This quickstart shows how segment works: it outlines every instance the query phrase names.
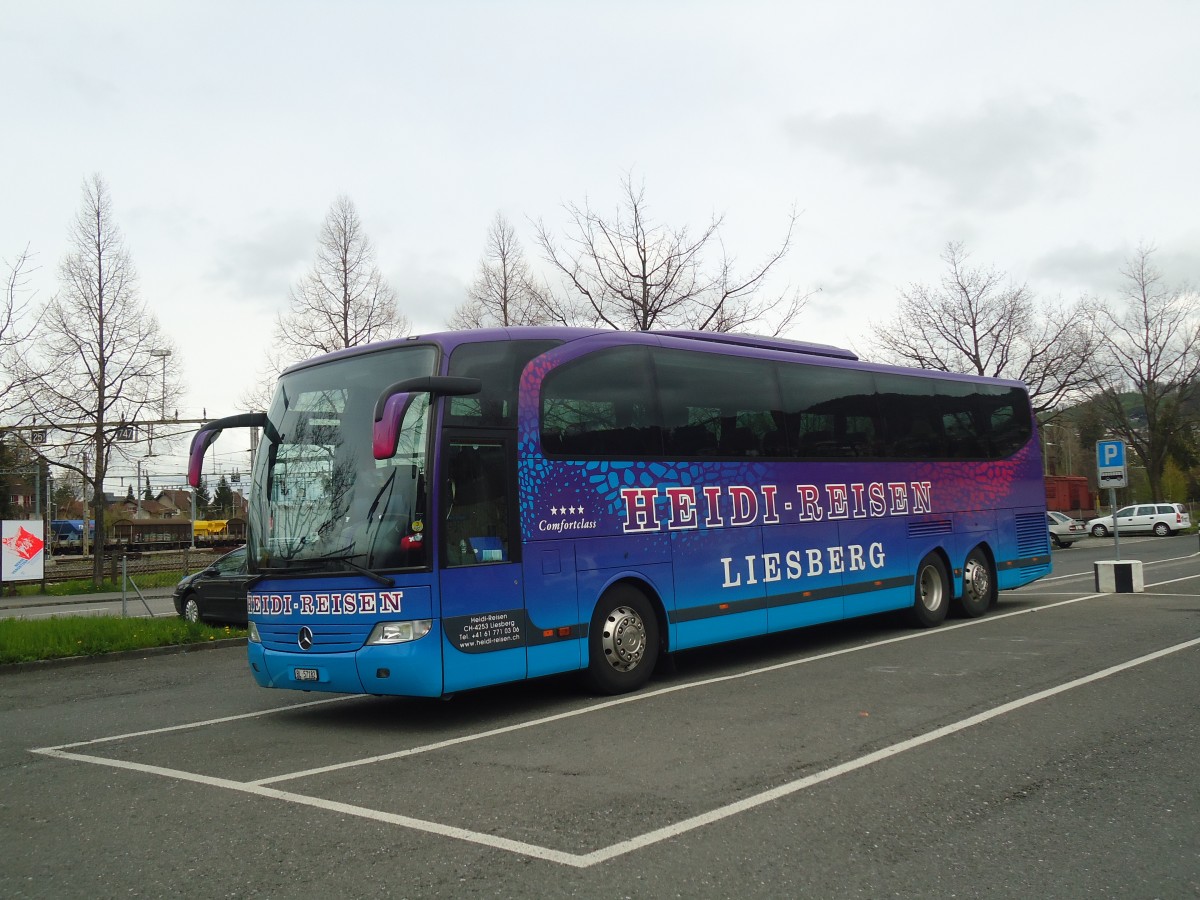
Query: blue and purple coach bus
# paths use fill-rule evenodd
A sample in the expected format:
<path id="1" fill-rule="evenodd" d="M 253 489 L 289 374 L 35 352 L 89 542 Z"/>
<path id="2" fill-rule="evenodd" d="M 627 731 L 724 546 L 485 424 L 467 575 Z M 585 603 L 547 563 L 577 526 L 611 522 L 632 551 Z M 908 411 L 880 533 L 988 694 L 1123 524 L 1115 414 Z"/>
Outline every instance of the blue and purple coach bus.
<path id="1" fill-rule="evenodd" d="M 967 618 L 982 615 L 1002 591 L 1027 584 L 1051 571 L 1041 460 L 1029 399 L 1021 383 L 866 364 L 846 350 L 779 339 L 692 332 L 626 332 L 540 327 L 451 332 L 353 348 L 294 366 L 281 376 L 270 410 L 209 422 L 193 439 L 189 478 L 198 483 L 203 453 L 223 428 L 262 427 L 249 502 L 249 662 L 258 683 L 266 687 L 427 697 L 555 673 L 582 670 L 598 690 L 614 693 L 640 688 L 663 653 L 891 610 L 908 610 L 916 625 L 937 626 L 952 606 Z"/>

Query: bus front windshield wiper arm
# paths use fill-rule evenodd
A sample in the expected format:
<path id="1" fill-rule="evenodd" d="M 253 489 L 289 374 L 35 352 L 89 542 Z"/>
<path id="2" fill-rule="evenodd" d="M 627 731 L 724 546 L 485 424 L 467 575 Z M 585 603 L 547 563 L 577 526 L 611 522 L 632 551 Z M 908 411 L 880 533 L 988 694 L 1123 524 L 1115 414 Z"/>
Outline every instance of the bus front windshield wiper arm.
<path id="1" fill-rule="evenodd" d="M 291 576 L 321 572 L 326 573 L 337 571 L 337 563 L 386 587 L 395 587 L 395 582 L 392 578 L 372 571 L 351 561 L 350 557 L 328 554 L 320 557 L 312 557 L 305 561 L 313 564 L 278 568 L 272 568 L 260 570 L 263 574 L 277 577 L 282 575 Z"/>
<path id="2" fill-rule="evenodd" d="M 348 559 L 342 559 L 341 562 L 351 569 L 367 577 L 381 585 L 389 588 L 395 586 L 395 581 L 391 577 L 378 573 L 352 562 Z"/>

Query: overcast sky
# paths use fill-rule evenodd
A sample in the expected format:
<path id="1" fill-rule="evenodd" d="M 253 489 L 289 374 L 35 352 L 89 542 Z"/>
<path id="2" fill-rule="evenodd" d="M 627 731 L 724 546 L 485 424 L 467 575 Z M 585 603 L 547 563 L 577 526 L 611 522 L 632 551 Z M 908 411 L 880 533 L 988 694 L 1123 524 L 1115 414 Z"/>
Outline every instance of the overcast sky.
<path id="1" fill-rule="evenodd" d="M 817 291 L 791 337 L 863 348 L 864 325 L 888 320 L 903 287 L 940 278 L 945 243 L 962 240 L 975 263 L 995 265 L 1049 300 L 1114 294 L 1122 261 L 1141 241 L 1158 246 L 1157 262 L 1170 280 L 1200 282 L 1200 54 L 1200 2 L 1122 2 L 565 2 L 52 2 L 0 1 L 0 173 L 0 257 L 10 260 L 28 245 L 37 258 L 36 296 L 50 297 L 86 176 L 103 175 L 146 301 L 175 345 L 189 387 L 180 417 L 236 413 L 292 284 L 312 265 L 320 223 L 339 193 L 351 197 L 415 331 L 441 330 L 478 269 L 490 221 L 499 210 L 515 225 L 531 263 L 536 261 L 531 219 L 561 228 L 564 201 L 615 209 L 625 172 L 644 184 L 651 215 L 662 223 L 698 229 L 723 213 L 725 248 L 749 268 L 779 244 L 792 206 L 802 211 L 793 250 L 776 271 L 772 287 Z M 217 443 L 216 466 L 245 469 L 243 445 L 228 437 Z M 155 479 L 182 471 L 182 464 L 156 460 Z"/>

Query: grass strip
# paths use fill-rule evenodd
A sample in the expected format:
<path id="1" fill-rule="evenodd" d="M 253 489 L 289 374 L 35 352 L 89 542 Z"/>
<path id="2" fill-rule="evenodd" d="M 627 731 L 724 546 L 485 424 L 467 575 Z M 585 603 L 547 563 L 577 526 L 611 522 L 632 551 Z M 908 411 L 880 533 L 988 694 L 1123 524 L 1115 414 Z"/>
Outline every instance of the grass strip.
<path id="1" fill-rule="evenodd" d="M 83 595 L 100 592 L 119 592 L 122 588 L 122 579 L 103 579 L 99 585 L 93 585 L 91 577 L 58 582 L 47 582 L 43 590 L 41 582 L 14 583 L 6 586 L 12 596 L 33 596 L 43 594 L 49 596 L 66 596 Z M 131 577 L 143 590 L 147 587 L 173 586 L 186 574 L 181 570 L 157 573 L 131 573 Z M 136 597 L 135 590 L 128 588 L 129 595 Z"/>
<path id="2" fill-rule="evenodd" d="M 81 656 L 93 656 L 107 653 L 167 646 L 198 644 L 229 638 L 246 637 L 246 629 L 231 626 L 217 627 L 201 623 L 191 623 L 177 617 L 145 618 L 123 618 L 115 616 L 66 616 L 44 619 L 0 618 L 0 664 L 6 664 Z"/>

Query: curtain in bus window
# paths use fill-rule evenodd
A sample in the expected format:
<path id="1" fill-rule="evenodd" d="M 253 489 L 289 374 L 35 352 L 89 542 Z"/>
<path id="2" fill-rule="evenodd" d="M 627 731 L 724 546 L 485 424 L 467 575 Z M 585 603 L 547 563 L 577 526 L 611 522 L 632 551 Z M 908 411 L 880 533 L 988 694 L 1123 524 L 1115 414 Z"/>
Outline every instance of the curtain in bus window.
<path id="1" fill-rule="evenodd" d="M 599 456 L 614 458 L 659 456 L 663 451 L 647 351 L 642 347 L 624 347 L 600 351 L 564 365 L 547 376 L 543 384 L 541 400 L 541 431 L 543 447 L 546 453 L 576 457 Z"/>

